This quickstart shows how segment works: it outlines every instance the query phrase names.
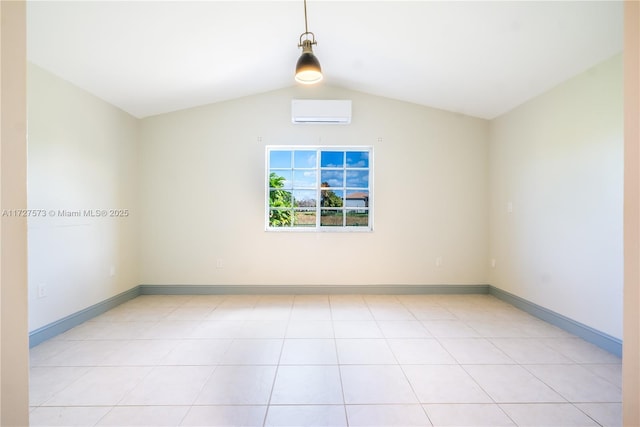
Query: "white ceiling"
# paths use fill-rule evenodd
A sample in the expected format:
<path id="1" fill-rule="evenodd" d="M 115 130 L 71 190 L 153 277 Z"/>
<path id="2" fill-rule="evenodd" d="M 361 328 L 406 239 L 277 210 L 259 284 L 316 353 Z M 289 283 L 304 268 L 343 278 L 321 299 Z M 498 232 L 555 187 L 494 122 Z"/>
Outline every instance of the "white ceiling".
<path id="1" fill-rule="evenodd" d="M 621 1 L 500 1 L 347 1 L 307 0 L 309 30 L 315 33 L 318 43 L 314 50 L 323 68 L 326 85 L 337 86 L 488 119 L 494 118 L 622 50 L 623 5 Z M 296 44 L 304 28 L 303 1 L 226 1 L 29 1 L 27 8 L 27 59 L 139 118 L 273 90 L 294 85 L 293 70 L 300 52 Z"/>

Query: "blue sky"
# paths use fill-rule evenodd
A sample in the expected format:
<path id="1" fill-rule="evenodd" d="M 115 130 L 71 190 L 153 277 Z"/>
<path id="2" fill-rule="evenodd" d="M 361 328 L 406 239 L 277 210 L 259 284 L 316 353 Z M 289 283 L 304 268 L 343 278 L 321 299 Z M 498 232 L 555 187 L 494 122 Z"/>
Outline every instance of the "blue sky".
<path id="1" fill-rule="evenodd" d="M 330 187 L 343 187 L 369 189 L 369 153 L 365 151 L 320 151 L 320 183 L 328 183 Z M 269 155 L 269 161 L 270 171 L 285 178 L 285 188 L 318 188 L 316 166 L 318 162 L 316 150 L 270 150 Z M 368 168 L 364 170 L 348 170 L 351 168 Z"/>

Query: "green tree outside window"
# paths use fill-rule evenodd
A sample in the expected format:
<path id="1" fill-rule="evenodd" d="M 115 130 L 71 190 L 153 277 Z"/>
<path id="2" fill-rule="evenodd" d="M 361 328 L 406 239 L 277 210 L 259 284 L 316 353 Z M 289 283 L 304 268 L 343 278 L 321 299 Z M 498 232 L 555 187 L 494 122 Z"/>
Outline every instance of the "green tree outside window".
<path id="1" fill-rule="evenodd" d="M 292 225 L 293 217 L 293 213 L 291 209 L 282 209 L 285 208 L 292 208 L 292 196 L 290 191 L 283 190 L 285 178 L 272 172 L 269 177 L 270 197 L 270 207 L 269 222 L 270 226 L 278 227 L 281 226 L 288 226 Z"/>

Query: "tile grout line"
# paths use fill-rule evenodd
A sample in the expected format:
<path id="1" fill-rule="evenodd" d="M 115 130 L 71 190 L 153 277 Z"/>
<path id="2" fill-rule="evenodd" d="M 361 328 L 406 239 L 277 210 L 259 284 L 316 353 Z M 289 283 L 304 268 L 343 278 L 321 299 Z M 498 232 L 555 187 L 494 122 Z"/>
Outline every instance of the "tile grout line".
<path id="1" fill-rule="evenodd" d="M 214 367 L 205 381 L 204 380 L 201 387 L 200 385 L 200 390 L 195 395 L 191 403 L 188 407 L 181 419 L 178 425 L 181 426 L 184 422 L 193 408 L 198 405 L 195 404 L 208 382 L 209 382 L 220 365 L 220 360 L 219 360 L 213 365 L 209 365 Z M 224 351 L 220 356 L 220 359 L 228 352 L 231 347 L 231 343 L 235 340 L 231 338 L 229 344 Z M 208 314 L 211 314 L 219 308 L 226 298 L 214 306 Z M 207 317 L 206 315 L 200 322 L 200 326 L 204 322 Z"/>
<path id="2" fill-rule="evenodd" d="M 412 391 L 417 401 L 420 408 L 425 415 L 427 419 L 431 426 L 435 425 L 434 424 L 425 407 L 425 404 L 422 403 L 419 396 L 409 378 L 403 366 L 398 359 L 397 355 L 393 351 L 393 350 L 389 344 L 388 339 L 382 331 L 382 329 L 380 328 L 386 343 L 397 362 L 404 377 Z M 409 309 L 402 301 L 398 302 L 406 309 L 416 321 L 419 321 L 414 312 Z M 374 314 L 374 319 L 379 328 L 380 326 Z M 420 325 L 424 328 L 421 322 Z"/>
<path id="3" fill-rule="evenodd" d="M 287 319 L 287 325 L 284 332 L 280 349 L 280 353 L 278 359 L 271 388 L 266 406 L 265 414 L 263 419 L 262 426 L 265 427 L 266 425 L 269 414 L 271 407 L 271 402 L 277 379 L 284 348 L 286 337 L 286 335 L 290 325 L 294 302 L 295 302 L 295 295 L 291 303 L 288 314 Z"/>
<path id="4" fill-rule="evenodd" d="M 337 341 L 334 324 L 333 311 L 334 311 L 333 306 L 331 303 L 331 298 L 329 294 L 327 296 L 329 303 L 331 321 L 331 325 L 333 337 L 333 341 L 335 352 L 338 372 L 340 383 L 341 392 L 343 404 L 343 408 L 345 419 L 345 423 L 346 427 L 349 427 L 349 418 L 347 409 L 347 405 L 345 397 L 344 384 L 343 382 L 342 371 L 338 349 Z"/>

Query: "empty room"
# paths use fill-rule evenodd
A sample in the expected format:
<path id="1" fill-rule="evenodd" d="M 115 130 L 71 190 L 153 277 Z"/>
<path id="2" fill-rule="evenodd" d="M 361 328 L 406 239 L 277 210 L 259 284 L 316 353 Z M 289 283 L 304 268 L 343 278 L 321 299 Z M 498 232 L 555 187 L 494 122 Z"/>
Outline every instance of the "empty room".
<path id="1" fill-rule="evenodd" d="M 639 407 L 632 377 L 623 375 L 623 331 L 638 334 L 627 322 L 626 237 L 626 85 L 625 3 L 616 1 L 570 2 L 297 1 L 29 1 L 24 4 L 24 71 L 26 207 L 2 202 L 3 239 L 16 223 L 25 227 L 24 307 L 3 301 L 3 363 L 23 355 L 2 391 L 2 411 L 3 425 L 74 426 L 628 426 Z M 25 352 L 5 353 L 9 309 L 26 322 Z"/>

